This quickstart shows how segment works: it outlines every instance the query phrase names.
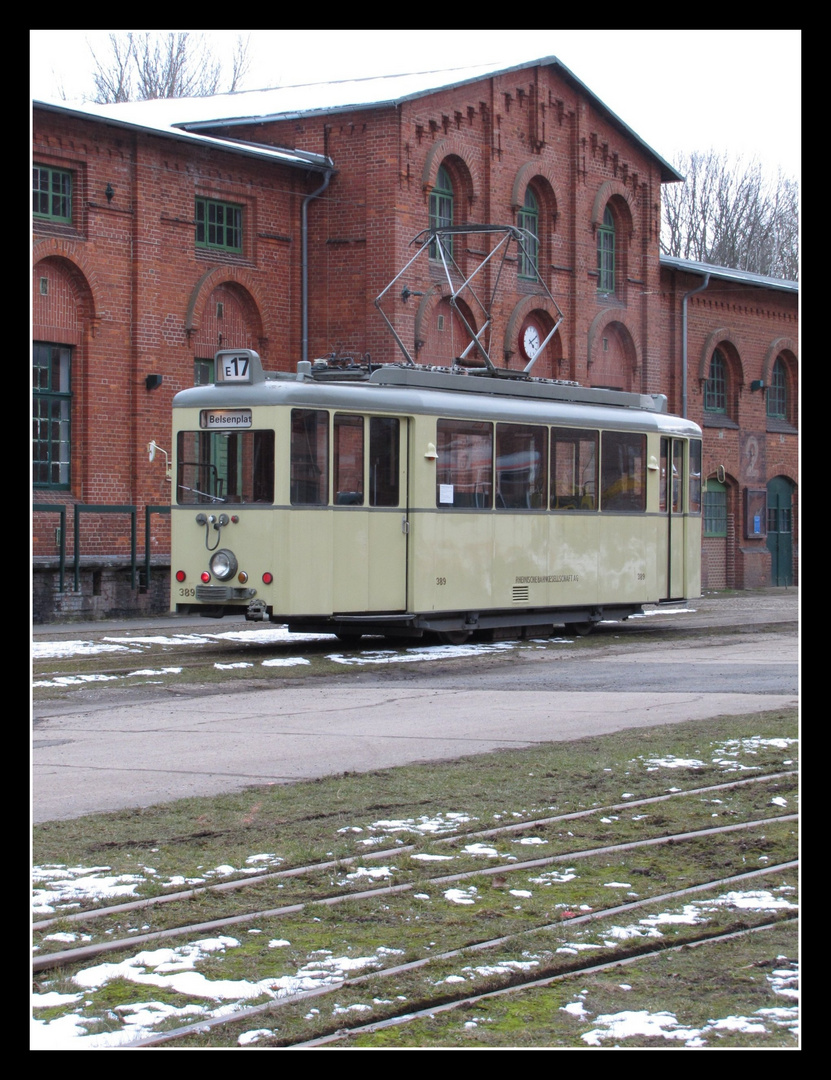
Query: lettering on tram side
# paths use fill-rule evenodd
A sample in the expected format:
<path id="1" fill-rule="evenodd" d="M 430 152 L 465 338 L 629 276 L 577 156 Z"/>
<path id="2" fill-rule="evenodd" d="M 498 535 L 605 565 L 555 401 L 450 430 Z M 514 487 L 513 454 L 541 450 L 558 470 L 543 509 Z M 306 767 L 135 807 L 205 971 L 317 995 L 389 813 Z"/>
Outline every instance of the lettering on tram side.
<path id="1" fill-rule="evenodd" d="M 555 574 L 551 575 L 529 576 L 518 576 L 514 579 L 516 584 L 549 583 L 574 582 L 579 581 L 579 575 L 575 574 Z"/>

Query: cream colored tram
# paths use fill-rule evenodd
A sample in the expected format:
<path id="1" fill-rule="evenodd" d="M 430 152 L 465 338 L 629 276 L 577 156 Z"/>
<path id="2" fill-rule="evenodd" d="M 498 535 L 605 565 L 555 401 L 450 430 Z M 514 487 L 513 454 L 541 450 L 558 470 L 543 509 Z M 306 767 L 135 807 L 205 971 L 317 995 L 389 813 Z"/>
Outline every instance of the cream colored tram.
<path id="1" fill-rule="evenodd" d="M 583 388 L 577 384 L 393 365 L 340 368 L 317 362 L 298 365 L 298 373 L 265 373 L 255 351 L 218 352 L 215 383 L 179 392 L 173 401 L 172 610 L 215 617 L 233 615 L 288 625 L 292 631 L 333 633 L 344 639 L 371 633 L 414 638 L 433 631 L 446 641 L 460 642 L 476 631 L 505 629 L 541 633 L 559 624 L 584 633 L 600 620 L 625 619 L 649 604 L 700 596 L 701 498 L 701 430 L 692 422 L 666 413 L 665 398 Z"/>

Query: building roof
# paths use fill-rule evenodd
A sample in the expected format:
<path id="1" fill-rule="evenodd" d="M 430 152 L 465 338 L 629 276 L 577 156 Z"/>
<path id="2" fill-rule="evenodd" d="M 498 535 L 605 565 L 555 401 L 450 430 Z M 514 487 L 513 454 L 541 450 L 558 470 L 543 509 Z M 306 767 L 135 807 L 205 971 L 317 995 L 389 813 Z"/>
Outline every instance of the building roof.
<path id="1" fill-rule="evenodd" d="M 701 276 L 708 275 L 712 278 L 798 294 L 799 290 L 799 282 L 766 276 L 736 269 L 723 267 L 669 256 L 661 255 L 660 260 L 661 267 Z"/>
<path id="2" fill-rule="evenodd" d="M 104 110 L 124 107 L 87 104 L 70 106 L 55 102 L 33 101 L 34 109 L 101 122 L 120 128 L 174 139 L 178 141 L 265 160 L 319 172 L 333 171 L 334 167 L 332 160 L 326 156 L 295 149 L 281 148 L 193 132 L 153 120 L 151 116 L 132 115 L 128 112 L 107 114 Z M 131 104 L 155 104 L 154 102 L 130 103 Z"/>
<path id="3" fill-rule="evenodd" d="M 345 112 L 369 108 L 394 107 L 441 90 L 464 86 L 486 78 L 541 66 L 553 67 L 564 81 L 589 100 L 597 111 L 626 138 L 636 143 L 659 165 L 662 181 L 675 182 L 683 179 L 682 175 L 651 148 L 556 57 L 550 56 L 507 67 L 488 65 L 329 82 L 322 82 L 230 93 L 208 97 L 163 99 L 107 105 L 88 103 L 73 106 L 71 110 L 86 115 L 164 132 L 175 130 L 196 133 L 206 128 L 217 129 L 323 113 Z"/>

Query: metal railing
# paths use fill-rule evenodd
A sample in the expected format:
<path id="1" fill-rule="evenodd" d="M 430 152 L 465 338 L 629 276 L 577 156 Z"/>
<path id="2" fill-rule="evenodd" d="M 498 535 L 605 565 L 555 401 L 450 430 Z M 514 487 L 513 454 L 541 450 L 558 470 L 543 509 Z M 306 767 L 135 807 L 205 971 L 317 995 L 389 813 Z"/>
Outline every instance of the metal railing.
<path id="1" fill-rule="evenodd" d="M 109 514 L 115 513 L 128 514 L 130 518 L 130 554 L 131 588 L 137 588 L 138 563 L 137 546 L 137 506 L 128 505 L 75 504 L 73 537 L 74 541 L 73 570 L 74 592 L 80 592 L 81 556 L 81 516 L 86 513 Z M 66 546 L 66 524 L 67 508 L 65 504 L 33 503 L 33 512 L 57 513 L 60 519 L 59 530 L 59 593 L 65 592 Z M 155 514 L 170 514 L 170 505 L 148 505 L 144 509 L 145 524 L 144 587 L 149 589 L 151 578 L 151 517 Z"/>

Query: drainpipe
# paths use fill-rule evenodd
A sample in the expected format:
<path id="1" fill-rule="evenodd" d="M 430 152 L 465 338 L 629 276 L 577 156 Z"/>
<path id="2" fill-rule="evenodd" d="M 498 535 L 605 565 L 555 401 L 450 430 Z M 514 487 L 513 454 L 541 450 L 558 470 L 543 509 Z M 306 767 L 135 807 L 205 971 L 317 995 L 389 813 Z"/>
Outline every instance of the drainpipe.
<path id="1" fill-rule="evenodd" d="M 301 243 L 302 247 L 301 290 L 302 340 L 302 349 L 301 360 L 308 361 L 308 213 L 307 209 L 309 203 L 323 193 L 328 186 L 335 169 L 328 169 L 325 173 L 324 180 L 319 188 L 304 198 L 301 210 Z"/>
<path id="2" fill-rule="evenodd" d="M 710 274 L 706 273 L 702 285 L 684 294 L 682 305 L 682 404 L 681 413 L 682 417 L 687 418 L 688 406 L 688 368 L 687 345 L 687 304 L 690 297 L 705 290 L 709 286 Z"/>

